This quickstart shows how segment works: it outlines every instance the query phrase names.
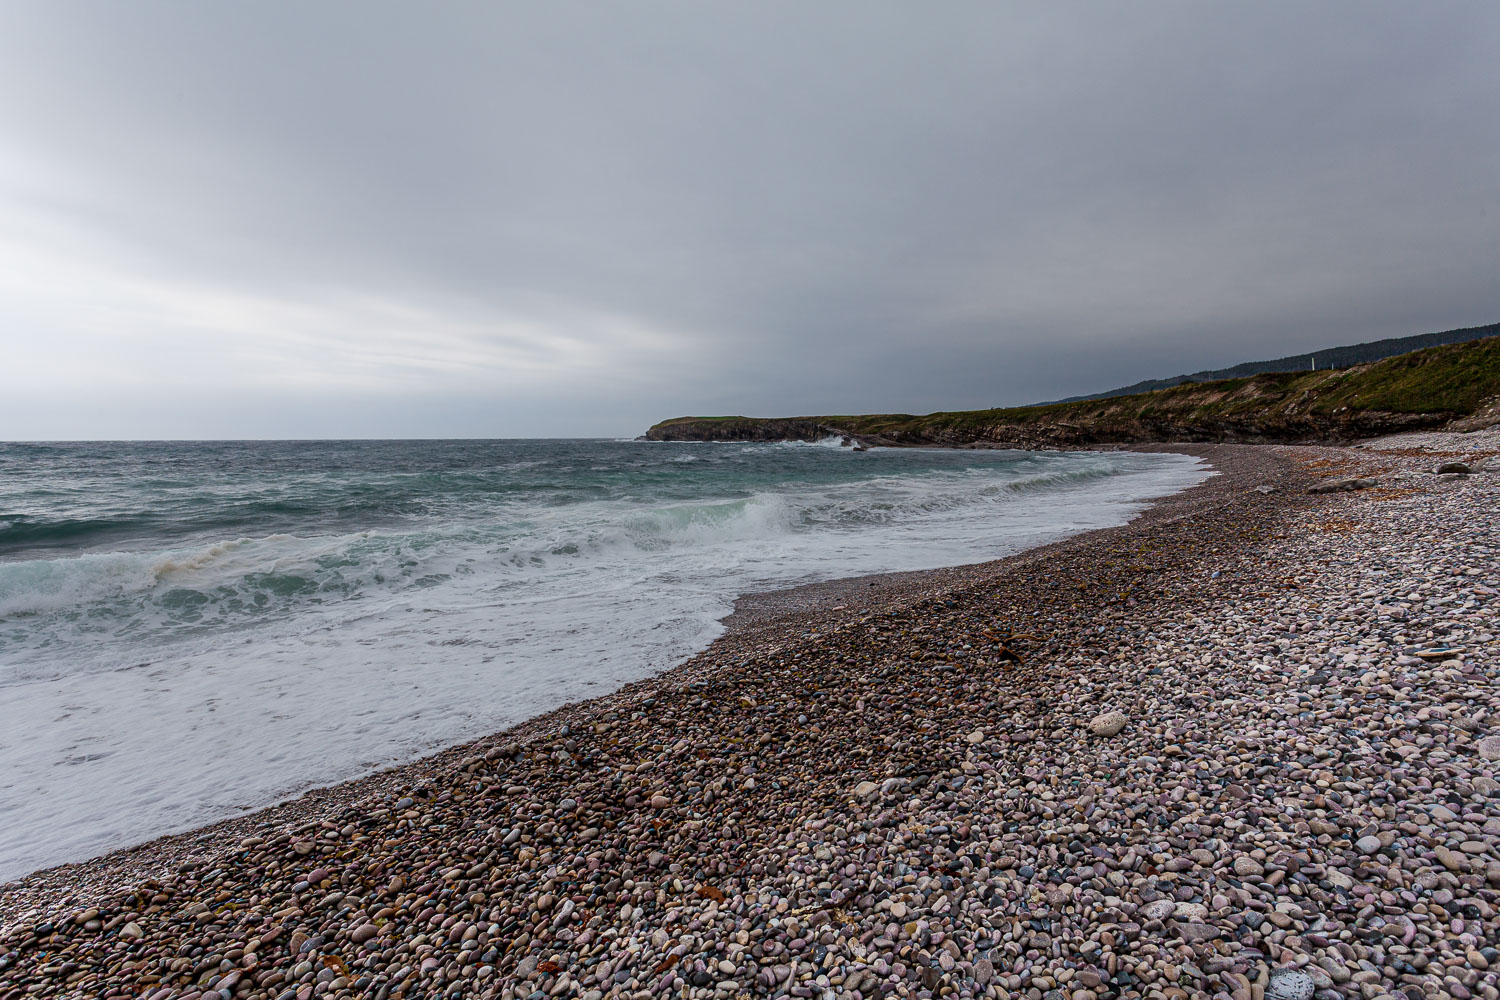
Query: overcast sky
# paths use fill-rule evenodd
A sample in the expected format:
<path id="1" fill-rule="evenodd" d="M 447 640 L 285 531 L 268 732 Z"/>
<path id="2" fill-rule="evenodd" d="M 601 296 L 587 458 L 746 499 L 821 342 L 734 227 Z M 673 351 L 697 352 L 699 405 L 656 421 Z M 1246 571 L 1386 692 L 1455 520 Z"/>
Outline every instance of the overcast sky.
<path id="1" fill-rule="evenodd" d="M 1311 348 L 1500 321 L 1500 3 L 1466 3 L 958 3 L 385 3 L 9 2 L 0 7 L 0 438 L 634 435 L 658 418 L 690 413 L 914 412 L 1023 403 Z"/>

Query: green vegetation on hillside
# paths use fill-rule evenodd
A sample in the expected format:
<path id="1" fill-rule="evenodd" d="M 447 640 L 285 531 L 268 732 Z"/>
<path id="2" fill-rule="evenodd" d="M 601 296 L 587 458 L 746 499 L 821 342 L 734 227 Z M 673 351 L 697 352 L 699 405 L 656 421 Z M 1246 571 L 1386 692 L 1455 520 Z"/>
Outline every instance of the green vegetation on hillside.
<path id="1" fill-rule="evenodd" d="M 1057 444 L 1164 439 L 1205 440 L 1279 440 L 1330 439 L 1416 426 L 1432 426 L 1469 415 L 1500 394 L 1500 336 L 1481 340 L 1431 348 L 1344 370 L 1261 374 L 1206 383 L 1190 383 L 1142 394 L 1022 407 L 912 414 L 833 415 L 770 419 L 738 417 L 680 418 L 656 424 L 646 436 L 656 439 L 810 438 L 831 432 L 892 443 L 948 443 L 1022 441 Z"/>
<path id="2" fill-rule="evenodd" d="M 1394 357 L 1370 366 L 1329 373 L 1331 383 L 1319 403 L 1325 413 L 1337 406 L 1389 412 L 1471 414 L 1486 400 L 1500 394 L 1500 336 L 1478 341 L 1424 350 Z"/>
<path id="3" fill-rule="evenodd" d="M 1500 335 L 1500 323 L 1382 340 L 1319 350 L 1266 361 L 1248 362 L 1217 370 L 1207 370 L 1162 379 L 1146 380 L 1105 392 L 1071 397 L 1056 402 L 1072 402 L 1138 394 L 1184 384 L 1210 382 L 1274 372 L 1285 373 L 1339 369 L 1370 363 L 1436 346 L 1467 342 Z"/>

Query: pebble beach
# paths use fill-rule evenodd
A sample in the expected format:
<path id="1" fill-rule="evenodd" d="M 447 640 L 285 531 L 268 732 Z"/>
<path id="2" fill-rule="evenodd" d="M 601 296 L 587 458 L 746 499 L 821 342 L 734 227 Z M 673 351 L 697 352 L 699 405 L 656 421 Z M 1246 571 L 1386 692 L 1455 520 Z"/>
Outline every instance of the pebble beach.
<path id="1" fill-rule="evenodd" d="M 796 997 L 1197 998 L 1500 998 L 1500 435 L 1399 435 L 1354 448 L 1200 445 L 1163 447 L 1205 458 L 1220 474 L 1157 504 L 1133 522 L 977 566 L 843 581 L 742 600 L 725 638 L 670 672 L 460 748 L 246 817 L 0 886 L 0 996 L 171 1000 L 435 997 Z"/>

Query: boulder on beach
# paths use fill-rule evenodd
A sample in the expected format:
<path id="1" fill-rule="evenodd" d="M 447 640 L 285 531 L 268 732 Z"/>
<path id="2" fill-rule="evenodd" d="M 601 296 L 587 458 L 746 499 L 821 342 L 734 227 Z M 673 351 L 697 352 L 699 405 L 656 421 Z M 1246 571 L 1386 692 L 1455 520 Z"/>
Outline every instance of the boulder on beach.
<path id="1" fill-rule="evenodd" d="M 1340 492 L 1350 492 L 1377 486 L 1380 480 L 1372 478 L 1351 477 L 1331 480 L 1320 483 L 1309 488 L 1306 493 L 1313 494 L 1324 494 Z"/>
<path id="2" fill-rule="evenodd" d="M 1091 720 L 1088 727 L 1094 735 L 1102 737 L 1113 737 L 1123 730 L 1128 722 L 1128 717 L 1121 711 L 1110 711 L 1099 715 Z"/>

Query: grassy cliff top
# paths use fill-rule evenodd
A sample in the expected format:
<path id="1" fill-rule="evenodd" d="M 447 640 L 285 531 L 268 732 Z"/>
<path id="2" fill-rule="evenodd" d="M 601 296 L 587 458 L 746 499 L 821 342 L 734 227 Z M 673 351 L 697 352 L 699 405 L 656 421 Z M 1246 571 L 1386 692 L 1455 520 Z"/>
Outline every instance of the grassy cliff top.
<path id="1" fill-rule="evenodd" d="M 740 416 L 682 417 L 656 423 L 652 431 L 686 425 L 721 428 L 779 423 L 820 424 L 862 435 L 951 434 L 1000 425 L 1057 424 L 1092 424 L 1130 419 L 1172 418 L 1199 421 L 1241 419 L 1292 408 L 1307 415 L 1332 417 L 1349 411 L 1464 416 L 1474 413 L 1486 400 L 1500 396 L 1500 336 L 1430 348 L 1355 367 L 1333 371 L 1270 373 L 1203 383 L 1190 383 L 1140 394 L 1033 406 L 913 414 L 824 415 L 789 418 L 752 418 Z"/>

